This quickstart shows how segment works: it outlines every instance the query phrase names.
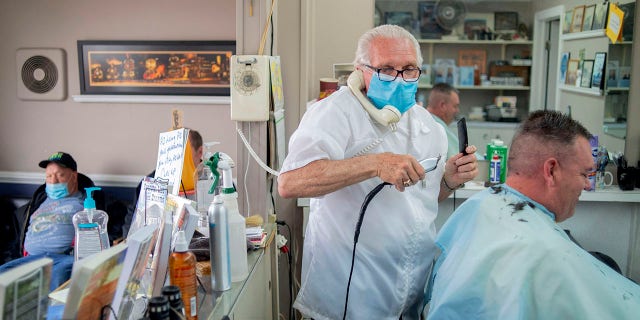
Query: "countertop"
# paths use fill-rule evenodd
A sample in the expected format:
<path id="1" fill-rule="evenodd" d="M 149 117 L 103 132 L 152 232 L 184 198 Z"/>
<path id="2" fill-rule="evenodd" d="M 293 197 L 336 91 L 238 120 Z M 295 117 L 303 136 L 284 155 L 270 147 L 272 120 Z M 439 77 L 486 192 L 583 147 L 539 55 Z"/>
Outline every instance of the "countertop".
<path id="1" fill-rule="evenodd" d="M 613 185 L 602 190 L 590 191 L 583 191 L 579 199 L 581 201 L 612 202 L 625 202 L 640 203 L 640 189 L 637 188 L 633 190 L 625 191 L 620 190 L 617 185 Z M 458 189 L 455 193 L 455 197 L 465 199 L 471 197 L 476 193 L 485 189 L 483 181 L 472 181 L 467 183 L 466 183 L 464 188 Z M 300 207 L 305 207 L 309 206 L 309 198 L 299 198 L 296 204 Z M 453 193 L 450 197 L 454 197 Z"/>

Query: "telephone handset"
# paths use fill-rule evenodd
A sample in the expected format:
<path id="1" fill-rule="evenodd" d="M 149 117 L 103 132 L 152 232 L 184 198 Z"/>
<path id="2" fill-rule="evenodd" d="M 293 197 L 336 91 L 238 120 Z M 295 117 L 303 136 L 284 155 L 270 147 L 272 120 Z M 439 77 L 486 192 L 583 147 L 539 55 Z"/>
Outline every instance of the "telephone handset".
<path id="1" fill-rule="evenodd" d="M 363 74 L 361 70 L 354 70 L 347 79 L 347 84 L 349 88 L 365 109 L 376 121 L 384 126 L 390 126 L 395 130 L 395 124 L 400 120 L 401 114 L 398 109 L 391 105 L 386 105 L 381 109 L 377 109 L 367 98 L 362 91 L 365 87 Z"/>

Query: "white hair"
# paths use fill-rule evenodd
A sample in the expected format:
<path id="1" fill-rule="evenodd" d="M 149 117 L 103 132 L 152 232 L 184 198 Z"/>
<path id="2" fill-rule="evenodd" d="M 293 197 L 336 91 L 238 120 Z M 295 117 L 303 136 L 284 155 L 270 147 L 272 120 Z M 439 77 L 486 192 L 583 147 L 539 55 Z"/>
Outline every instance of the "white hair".
<path id="1" fill-rule="evenodd" d="M 410 40 L 414 47 L 416 52 L 417 62 L 417 66 L 421 68 L 423 60 L 419 43 L 413 35 L 405 29 L 396 25 L 384 24 L 367 31 L 359 38 L 354 61 L 354 65 L 363 64 L 370 64 L 370 58 L 369 53 L 372 40 L 378 38 L 384 38 L 405 39 Z"/>

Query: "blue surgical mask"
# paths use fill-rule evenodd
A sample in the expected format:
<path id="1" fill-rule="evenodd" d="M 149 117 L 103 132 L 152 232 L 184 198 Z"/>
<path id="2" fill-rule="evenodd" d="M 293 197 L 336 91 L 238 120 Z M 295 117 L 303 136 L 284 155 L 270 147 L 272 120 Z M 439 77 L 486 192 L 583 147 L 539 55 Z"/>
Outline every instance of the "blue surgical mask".
<path id="1" fill-rule="evenodd" d="M 371 79 L 367 93 L 367 97 L 372 101 L 376 108 L 381 109 L 386 105 L 391 105 L 397 108 L 400 113 L 403 114 L 416 103 L 415 97 L 417 90 L 417 82 L 406 82 L 401 77 L 397 77 L 393 82 L 381 81 L 375 73 L 371 78 Z"/>
<path id="2" fill-rule="evenodd" d="M 69 195 L 67 184 L 68 183 L 61 183 L 51 184 L 47 183 L 45 189 L 47 196 L 52 199 L 55 200 L 63 198 Z"/>

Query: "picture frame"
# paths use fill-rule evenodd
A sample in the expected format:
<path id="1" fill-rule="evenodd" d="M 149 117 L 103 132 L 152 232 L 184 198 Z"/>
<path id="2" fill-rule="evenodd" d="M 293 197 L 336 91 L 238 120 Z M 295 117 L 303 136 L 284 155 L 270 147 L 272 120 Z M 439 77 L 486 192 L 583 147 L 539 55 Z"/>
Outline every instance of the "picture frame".
<path id="1" fill-rule="evenodd" d="M 600 89 L 604 89 L 604 81 L 603 76 L 605 72 L 606 60 L 607 52 L 597 52 L 595 53 L 593 70 L 591 83 L 591 87 L 596 87 Z"/>
<path id="2" fill-rule="evenodd" d="M 565 83 L 567 85 L 575 86 L 578 76 L 578 72 L 580 63 L 580 59 L 569 59 L 568 62 Z"/>
<path id="3" fill-rule="evenodd" d="M 592 26 L 591 29 L 594 30 L 604 29 L 606 25 L 607 16 L 609 5 L 608 1 L 604 3 L 598 3 L 595 8 Z"/>
<path id="4" fill-rule="evenodd" d="M 581 32 L 582 31 L 582 27 L 584 15 L 584 12 L 586 7 L 585 5 L 575 6 L 572 12 L 572 22 L 570 30 L 571 33 L 577 32 Z"/>
<path id="5" fill-rule="evenodd" d="M 206 96 L 230 96 L 230 68 L 231 56 L 235 54 L 236 41 L 123 41 L 78 40 L 77 44 L 79 65 L 80 87 L 80 94 L 125 95 L 183 95 Z"/>
<path id="6" fill-rule="evenodd" d="M 584 88 L 591 88 L 592 73 L 593 73 L 594 60 L 590 59 L 585 59 L 587 60 L 583 60 L 582 65 L 581 79 L 580 86 Z"/>
<path id="7" fill-rule="evenodd" d="M 494 29 L 494 13 L 480 13 L 470 12 L 465 15 L 464 21 L 454 28 L 456 34 L 464 35 L 465 39 L 474 40 L 474 39 L 481 40 L 494 40 L 492 39 L 483 38 L 483 35 L 488 36 L 490 31 L 491 33 Z"/>
<path id="8" fill-rule="evenodd" d="M 393 11 L 389 12 L 385 12 L 385 24 L 391 24 L 400 26 L 412 33 L 414 32 L 414 23 L 413 12 L 409 11 Z"/>
<path id="9" fill-rule="evenodd" d="M 498 32 L 512 31 L 516 31 L 518 27 L 518 12 L 494 12 L 494 23 L 495 31 Z"/>
<path id="10" fill-rule="evenodd" d="M 631 72 L 631 66 L 621 66 L 618 68 L 619 72 L 618 71 L 619 78 L 618 83 L 618 87 L 625 88 L 629 88 L 630 84 Z"/>
<path id="11" fill-rule="evenodd" d="M 437 1 L 422 1 L 418 3 L 418 11 L 417 18 L 419 21 L 419 27 L 420 37 L 423 39 L 441 39 L 442 35 L 447 32 L 437 23 L 436 16 L 436 9 Z"/>
<path id="12" fill-rule="evenodd" d="M 592 30 L 592 26 L 594 18 L 595 10 L 595 3 L 594 5 L 590 5 L 585 7 L 584 14 L 582 29 L 582 31 L 587 31 Z"/>
<path id="13" fill-rule="evenodd" d="M 460 66 L 458 67 L 459 75 L 459 81 L 458 85 L 462 87 L 470 87 L 474 86 L 474 74 L 475 68 L 471 66 Z"/>
<path id="14" fill-rule="evenodd" d="M 573 15 L 573 11 L 571 10 L 565 12 L 563 26 L 563 34 L 566 34 L 571 32 L 572 19 Z"/>
<path id="15" fill-rule="evenodd" d="M 482 49 L 464 49 L 458 51 L 458 66 L 468 66 L 478 68 L 480 74 L 487 74 L 487 51 Z"/>
<path id="16" fill-rule="evenodd" d="M 561 54 L 560 67 L 559 81 L 562 85 L 566 83 L 566 78 L 567 74 L 568 64 L 570 57 L 570 52 L 562 52 Z"/>

